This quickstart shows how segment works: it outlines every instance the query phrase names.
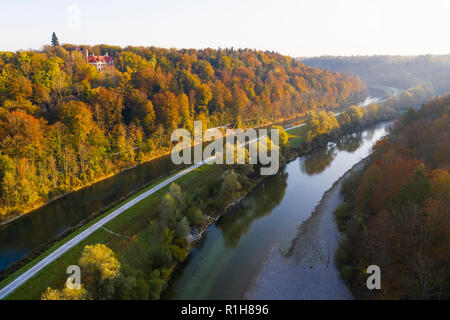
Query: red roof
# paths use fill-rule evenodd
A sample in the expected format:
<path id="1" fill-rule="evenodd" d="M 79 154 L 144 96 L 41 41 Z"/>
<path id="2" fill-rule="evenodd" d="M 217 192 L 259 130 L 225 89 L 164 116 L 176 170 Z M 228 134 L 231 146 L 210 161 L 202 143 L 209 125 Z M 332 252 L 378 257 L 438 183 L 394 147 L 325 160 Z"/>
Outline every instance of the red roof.
<path id="1" fill-rule="evenodd" d="M 88 58 L 88 62 L 90 63 L 94 63 L 103 62 L 108 64 L 112 64 L 113 60 L 112 57 L 108 56 L 89 56 Z"/>

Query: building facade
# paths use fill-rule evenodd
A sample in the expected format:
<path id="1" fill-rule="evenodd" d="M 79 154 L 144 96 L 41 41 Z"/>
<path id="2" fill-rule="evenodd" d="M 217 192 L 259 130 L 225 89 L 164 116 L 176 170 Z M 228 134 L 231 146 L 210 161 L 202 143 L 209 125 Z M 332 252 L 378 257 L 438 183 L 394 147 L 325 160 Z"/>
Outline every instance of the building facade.
<path id="1" fill-rule="evenodd" d="M 93 65 L 98 69 L 96 70 L 102 71 L 105 67 L 113 65 L 113 61 L 112 57 L 109 56 L 107 52 L 103 55 L 99 56 L 93 54 L 89 55 L 89 53 L 87 49 L 83 48 L 75 48 L 75 50 L 81 52 L 83 56 L 88 62 L 89 64 Z"/>

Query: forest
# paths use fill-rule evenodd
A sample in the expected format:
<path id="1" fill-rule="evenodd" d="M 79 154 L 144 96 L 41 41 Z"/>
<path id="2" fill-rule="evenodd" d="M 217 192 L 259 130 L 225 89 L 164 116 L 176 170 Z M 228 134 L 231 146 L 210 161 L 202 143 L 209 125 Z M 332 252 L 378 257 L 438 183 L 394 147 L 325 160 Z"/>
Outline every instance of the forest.
<path id="1" fill-rule="evenodd" d="M 202 120 L 210 127 L 227 124 L 237 127 L 257 125 L 287 118 L 316 109 L 331 109 L 360 100 L 367 92 L 367 86 L 358 77 L 309 67 L 289 57 L 266 51 L 222 49 L 182 50 L 147 47 L 83 46 L 96 55 L 109 53 L 115 64 L 99 72 L 73 45 L 54 45 L 35 51 L 0 52 L 0 220 L 6 220 L 29 211 L 62 195 L 114 174 L 122 170 L 167 153 L 171 148 L 170 135 L 174 128 L 182 127 L 192 130 L 193 120 Z"/>
<path id="2" fill-rule="evenodd" d="M 434 95 L 432 87 L 418 85 L 402 92 L 398 97 L 386 101 L 378 104 L 373 103 L 365 107 L 353 105 L 347 108 L 337 116 L 331 112 L 321 110 L 309 113 L 306 121 L 307 127 L 307 135 L 305 141 L 299 146 L 300 150 L 304 152 L 312 149 L 328 141 L 347 133 L 351 133 L 370 125 L 383 121 L 392 120 L 408 110 L 425 102 Z"/>
<path id="3" fill-rule="evenodd" d="M 82 290 L 74 290 L 53 279 L 49 282 L 63 289 L 48 287 L 40 294 L 40 298 L 46 300 L 118 299 L 159 299 L 168 285 L 173 271 L 177 265 L 186 259 L 190 251 L 193 234 L 199 237 L 199 232 L 208 226 L 261 183 L 267 176 L 259 175 L 260 165 L 243 164 L 205 166 L 195 173 L 195 177 L 173 183 L 162 194 L 149 199 L 147 204 L 129 212 L 125 223 L 119 225 L 127 233 L 133 230 L 130 236 L 116 233 L 113 238 L 106 237 L 97 238 L 78 248 L 74 254 L 66 257 L 81 267 L 84 277 Z M 288 151 L 288 135 L 282 127 L 276 126 L 280 131 L 280 146 L 282 166 Z M 134 215 L 139 216 L 131 225 L 128 219 Z M 247 163 L 249 159 L 248 149 L 245 149 Z M 233 155 L 237 157 L 238 150 Z M 258 148 L 262 147 L 258 141 Z M 108 246 L 102 243 L 107 242 Z"/>
<path id="4" fill-rule="evenodd" d="M 301 59 L 301 61 L 307 65 L 319 68 L 327 69 L 339 72 L 344 72 L 356 74 L 369 82 L 380 83 L 390 86 L 406 89 L 419 84 L 424 84 L 431 85 L 436 92 L 440 94 L 444 94 L 450 91 L 450 54 L 445 55 L 398 56 L 389 56 L 385 55 L 373 56 L 353 56 L 349 57 L 339 56 L 338 57 L 328 56 Z"/>
<path id="5" fill-rule="evenodd" d="M 413 107 L 394 123 L 389 135 L 374 146 L 373 153 L 364 169 L 353 174 L 344 181 L 341 191 L 346 201 L 334 212 L 340 228 L 346 235 L 342 241 L 335 257 L 341 276 L 350 286 L 358 298 L 379 299 L 449 299 L 450 292 L 450 176 L 448 171 L 450 167 L 450 94 L 429 100 L 417 112 Z M 370 265 L 378 265 L 381 270 L 381 290 L 368 291 L 366 287 L 366 268 Z"/>
<path id="6" fill-rule="evenodd" d="M 236 205 L 268 177 L 259 175 L 261 164 L 203 166 L 194 178 L 181 179 L 169 186 L 164 192 L 147 199 L 144 204 L 130 211 L 114 224 L 114 233 L 99 233 L 79 246 L 51 268 L 59 277 L 36 279 L 36 288 L 41 289 L 31 293 L 27 290 L 18 296 L 24 297 L 54 300 L 89 299 L 158 299 L 164 296 L 176 267 L 187 258 L 191 249 L 191 241 L 196 239 L 207 226 Z M 371 124 L 396 117 L 402 112 L 424 100 L 430 93 L 427 88 L 417 87 L 405 91 L 398 97 L 377 105 L 373 104 L 367 107 L 351 106 L 337 116 L 331 112 L 320 110 L 309 113 L 306 117 L 306 125 L 287 132 L 280 126 L 274 126 L 280 131 L 280 167 L 302 154 L 307 154 L 312 150 L 347 133 L 352 133 Z M 85 276 L 82 290 L 73 290 L 64 285 L 64 273 L 59 270 L 70 264 L 76 264 L 81 267 Z M 246 160 L 248 164 L 248 149 L 245 147 Z M 246 232 L 245 222 L 242 230 L 237 232 Z M 316 162 L 312 167 L 318 167 Z"/>

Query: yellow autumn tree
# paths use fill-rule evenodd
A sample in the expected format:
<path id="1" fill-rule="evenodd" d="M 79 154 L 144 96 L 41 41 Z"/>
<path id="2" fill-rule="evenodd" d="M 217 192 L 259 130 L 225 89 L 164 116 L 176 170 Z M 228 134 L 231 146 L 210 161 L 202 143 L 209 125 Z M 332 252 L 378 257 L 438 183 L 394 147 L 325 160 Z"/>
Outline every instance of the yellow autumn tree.
<path id="1" fill-rule="evenodd" d="M 79 260 L 79 264 L 81 268 L 83 282 L 94 299 L 109 298 L 114 294 L 115 280 L 119 279 L 120 273 L 120 264 L 112 250 L 103 244 L 97 244 L 93 245 L 86 245 Z"/>
<path id="2" fill-rule="evenodd" d="M 46 291 L 42 294 L 41 299 L 42 300 L 86 300 L 88 295 L 86 290 L 82 287 L 79 289 L 71 289 L 66 286 L 63 290 L 52 289 L 51 287 L 48 287 Z"/>

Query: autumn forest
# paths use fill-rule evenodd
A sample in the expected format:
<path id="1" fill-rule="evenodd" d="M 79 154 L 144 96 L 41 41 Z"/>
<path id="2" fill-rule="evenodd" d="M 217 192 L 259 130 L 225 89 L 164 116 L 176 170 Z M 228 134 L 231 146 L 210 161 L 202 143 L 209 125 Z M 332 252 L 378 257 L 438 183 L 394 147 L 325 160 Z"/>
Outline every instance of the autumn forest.
<path id="1" fill-rule="evenodd" d="M 54 33 L 51 45 L 38 50 L 0 51 L 0 228 L 3 244 L 0 260 L 0 299 L 76 300 L 131 299 L 241 298 L 251 291 L 276 246 L 283 260 L 297 258 L 287 290 L 295 290 L 310 282 L 321 298 L 358 299 L 449 299 L 450 190 L 449 159 L 450 56 L 377 56 L 294 58 L 274 52 L 245 49 L 167 49 L 152 47 L 60 44 Z M 194 120 L 209 128 L 273 128 L 279 133 L 279 144 L 268 148 L 270 155 L 277 148 L 279 171 L 273 176 L 260 175 L 262 163 L 229 164 L 183 168 L 148 166 L 168 155 L 174 146 L 170 136 L 176 128 L 184 128 L 192 133 Z M 382 288 L 368 291 L 366 267 L 373 264 L 382 269 Z M 79 266 L 83 281 L 78 289 L 68 287 L 66 266 Z M 61 224 L 51 226 L 52 218 L 30 220 L 38 206 Z M 269 272 L 278 285 L 290 272 Z M 323 292 L 315 277 L 322 277 L 332 282 Z M 54 204 L 80 193 L 82 198 L 68 199 L 64 206 L 47 209 Z M 305 244 L 311 257 L 292 253 Z M 157 171 L 139 180 L 135 177 L 145 170 Z M 306 263 L 307 276 L 302 277 L 295 273 Z M 274 293 L 271 285 L 269 299 L 278 299 L 281 289 Z M 316 217 L 332 216 L 331 225 L 316 225 L 330 220 Z M 115 179 L 117 184 L 94 187 Z M 288 234 L 290 246 L 281 248 Z M 120 179 L 122 174 L 135 171 L 133 175 Z M 36 231 L 27 242 L 29 229 Z M 237 265 L 246 275 L 234 271 Z M 315 239 L 325 229 L 327 234 Z M 257 149 L 264 147 L 258 139 Z"/>
<path id="2" fill-rule="evenodd" d="M 339 227 L 346 235 L 336 254 L 336 259 L 341 275 L 354 290 L 359 298 L 374 299 L 449 299 L 450 233 L 450 177 L 449 173 L 450 135 L 450 94 L 426 102 L 418 111 L 411 109 L 396 121 L 389 136 L 375 145 L 373 154 L 363 170 L 355 173 L 345 180 L 342 190 L 345 201 L 335 212 Z M 365 275 L 362 270 L 371 263 L 376 263 L 384 270 L 383 289 L 373 292 L 367 291 L 363 284 Z"/>
<path id="3" fill-rule="evenodd" d="M 46 46 L 42 51 L 0 52 L 0 219 L 4 220 L 28 211 L 61 195 L 87 185 L 125 169 L 168 152 L 171 146 L 170 135 L 174 128 L 183 127 L 191 130 L 193 120 L 201 120 L 210 127 L 231 124 L 236 127 L 251 126 L 289 118 L 316 109 L 331 109 L 360 100 L 367 93 L 367 87 L 358 77 L 326 71 L 306 66 L 292 58 L 275 53 L 241 49 L 171 50 L 152 47 L 118 47 L 101 45 L 92 47 L 85 46 L 90 52 L 98 55 L 108 53 L 114 60 L 114 65 L 100 72 L 84 58 L 77 48 L 71 45 Z"/>

